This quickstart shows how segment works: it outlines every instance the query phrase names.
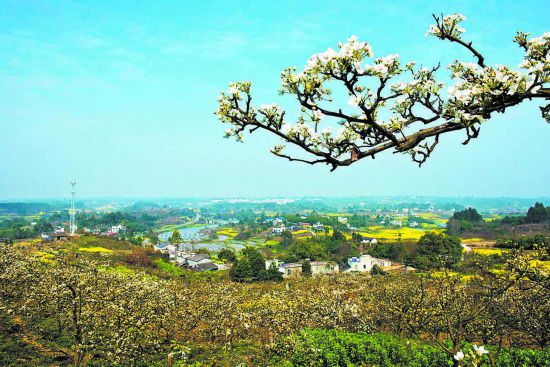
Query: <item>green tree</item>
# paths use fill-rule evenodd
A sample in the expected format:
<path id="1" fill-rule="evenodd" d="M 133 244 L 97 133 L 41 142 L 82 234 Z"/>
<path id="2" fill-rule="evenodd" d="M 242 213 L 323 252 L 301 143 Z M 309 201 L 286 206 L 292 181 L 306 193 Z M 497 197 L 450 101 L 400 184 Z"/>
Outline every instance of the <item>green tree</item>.
<path id="1" fill-rule="evenodd" d="M 175 245 L 179 244 L 179 243 L 183 242 L 180 232 L 176 229 L 175 229 L 169 239 L 170 244 Z"/>
<path id="2" fill-rule="evenodd" d="M 446 231 L 448 235 L 456 236 L 460 234 L 460 225 L 459 221 L 451 217 L 447 222 L 446 227 Z"/>
<path id="3" fill-rule="evenodd" d="M 443 266 L 448 267 L 460 260 L 462 252 L 462 248 L 460 239 L 456 237 L 443 234 L 439 234 L 434 232 L 424 234 L 420 239 L 419 238 L 416 256 L 416 263 L 417 267 L 424 269 L 432 267 L 439 267 Z"/>
<path id="4" fill-rule="evenodd" d="M 374 276 L 379 275 L 386 275 L 386 273 L 379 265 L 375 264 L 372 268 L 370 273 Z"/>
<path id="5" fill-rule="evenodd" d="M 307 260 L 303 262 L 302 267 L 302 275 L 306 277 L 311 277 L 312 275 L 312 273 L 311 264 L 309 260 Z"/>
<path id="6" fill-rule="evenodd" d="M 341 241 L 345 240 L 345 238 L 343 234 L 340 230 L 334 228 L 332 236 L 332 240 L 337 241 Z"/>
<path id="7" fill-rule="evenodd" d="M 286 230 L 281 233 L 282 240 L 280 241 L 280 245 L 284 248 L 286 248 L 293 244 L 293 237 L 291 232 L 287 230 Z"/>
<path id="8" fill-rule="evenodd" d="M 154 234 L 156 233 L 151 229 L 150 228 L 147 234 L 147 239 L 148 237 L 151 242 L 151 243 L 155 244 L 159 242 L 159 240 L 158 235 Z M 179 232 L 178 233 L 179 235 Z"/>
<path id="9" fill-rule="evenodd" d="M 229 272 L 229 276 L 233 281 L 242 282 L 251 281 L 254 276 L 250 264 L 246 258 L 237 259 L 233 264 Z"/>
<path id="10" fill-rule="evenodd" d="M 546 208 L 545 207 L 542 203 L 537 202 L 533 207 L 530 207 L 527 213 L 526 220 L 527 223 L 541 223 L 547 220 L 548 217 Z"/>
<path id="11" fill-rule="evenodd" d="M 225 248 L 219 251 L 218 256 L 219 259 L 222 260 L 224 259 L 229 261 L 230 262 L 234 262 L 236 258 L 236 257 L 235 253 L 232 250 Z"/>
<path id="12" fill-rule="evenodd" d="M 260 278 L 261 280 L 270 281 L 281 281 L 283 280 L 283 276 L 281 272 L 279 272 L 279 271 L 275 265 L 275 263 L 271 263 L 270 267 L 266 270 L 264 268 L 260 274 Z"/>
<path id="13" fill-rule="evenodd" d="M 251 247 L 248 247 L 242 250 L 243 256 L 249 264 L 251 269 L 252 275 L 254 278 L 258 279 L 260 278 L 260 274 L 265 268 L 265 262 L 261 254 L 255 249 Z"/>
<path id="14" fill-rule="evenodd" d="M 479 214 L 475 208 L 467 208 L 467 209 L 460 211 L 454 213 L 452 217 L 453 219 L 458 220 L 464 220 L 470 222 L 479 222 L 483 220 L 483 217 Z"/>
<path id="15" fill-rule="evenodd" d="M 308 258 L 314 260 L 318 260 L 326 258 L 327 254 L 324 247 L 318 242 L 314 240 L 309 239 L 295 242 L 292 246 L 290 246 L 287 252 L 288 256 L 288 260 L 295 261 Z"/>

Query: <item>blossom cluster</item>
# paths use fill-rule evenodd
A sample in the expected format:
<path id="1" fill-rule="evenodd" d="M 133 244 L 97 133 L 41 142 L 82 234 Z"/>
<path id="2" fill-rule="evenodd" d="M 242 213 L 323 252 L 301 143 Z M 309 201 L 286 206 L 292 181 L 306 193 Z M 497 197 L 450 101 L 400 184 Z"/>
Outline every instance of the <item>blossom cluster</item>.
<path id="1" fill-rule="evenodd" d="M 529 75 L 537 76 L 542 83 L 546 83 L 550 82 L 550 32 L 546 32 L 541 36 L 528 39 L 527 38 L 529 34 L 520 32 L 516 38 L 516 42 L 526 49 L 526 54 L 524 60 L 518 67 L 528 70 Z"/>
<path id="2" fill-rule="evenodd" d="M 426 34 L 427 35 L 433 35 L 439 38 L 445 38 L 445 36 L 450 36 L 456 38 L 460 38 L 461 35 L 467 31 L 463 28 L 458 25 L 467 18 L 465 16 L 459 13 L 443 16 L 442 19 L 436 24 L 431 24 Z"/>
<path id="3" fill-rule="evenodd" d="M 474 367 L 479 366 L 484 355 L 489 354 L 489 351 L 484 348 L 484 346 L 479 346 L 473 343 L 473 349 L 468 350 L 465 354 L 461 349 L 455 354 L 454 354 L 453 358 L 460 363 L 466 363 L 466 365 Z"/>
<path id="4" fill-rule="evenodd" d="M 484 118 L 483 114 L 489 107 L 493 107 L 497 100 L 503 101 L 518 94 L 522 94 L 529 90 L 535 93 L 539 86 L 533 85 L 533 79 L 522 73 L 503 65 L 498 65 L 482 68 L 478 64 L 456 61 L 448 66 L 452 73 L 452 77 L 458 81 L 448 88 L 449 99 L 448 104 L 449 111 L 456 111 L 455 115 L 459 122 L 468 121 L 476 121 L 481 122 Z"/>

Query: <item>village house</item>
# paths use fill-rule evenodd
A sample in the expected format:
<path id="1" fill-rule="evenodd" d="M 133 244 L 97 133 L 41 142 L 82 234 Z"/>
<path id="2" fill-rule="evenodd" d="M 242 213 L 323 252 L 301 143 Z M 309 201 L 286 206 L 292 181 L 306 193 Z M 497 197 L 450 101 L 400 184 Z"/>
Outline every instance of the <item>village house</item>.
<path id="1" fill-rule="evenodd" d="M 123 225 L 119 224 L 119 225 L 112 226 L 110 232 L 116 234 L 120 233 L 120 232 L 125 230 L 125 227 Z"/>
<path id="2" fill-rule="evenodd" d="M 200 264 L 210 263 L 212 262 L 210 259 L 208 254 L 193 254 L 192 256 L 188 257 L 186 262 L 188 267 L 194 267 Z"/>
<path id="3" fill-rule="evenodd" d="M 324 231 L 324 224 L 323 226 L 320 222 L 316 222 L 318 223 L 313 224 L 313 229 L 318 232 Z"/>
<path id="4" fill-rule="evenodd" d="M 43 242 L 59 241 L 63 241 L 68 239 L 68 234 L 63 231 L 63 232 L 43 233 L 41 234 L 41 238 Z"/>
<path id="5" fill-rule="evenodd" d="M 154 246 L 154 249 L 163 253 L 168 253 L 171 260 L 172 259 L 176 259 L 176 246 L 163 242 L 160 243 Z"/>
<path id="6" fill-rule="evenodd" d="M 273 226 L 282 226 L 284 222 L 285 221 L 281 218 L 276 218 L 274 219 L 273 220 Z"/>
<path id="7" fill-rule="evenodd" d="M 214 264 L 210 259 L 208 254 L 198 254 L 194 252 L 182 251 L 178 249 L 175 253 L 174 259 L 178 266 L 186 267 L 190 270 L 197 271 L 206 271 L 217 270 L 219 269 L 218 265 Z"/>
<path id="8" fill-rule="evenodd" d="M 286 263 L 277 259 L 270 259 L 265 261 L 265 266 L 266 270 L 270 269 L 273 264 L 277 269 L 277 270 L 283 274 L 283 278 L 296 278 L 301 276 L 302 272 L 302 264 L 296 263 Z"/>
<path id="9" fill-rule="evenodd" d="M 370 272 L 375 264 L 381 267 L 387 267 L 392 265 L 392 261 L 385 259 L 379 259 L 374 257 L 370 255 L 360 255 L 362 256 L 348 258 L 347 265 L 350 267 L 344 271 L 359 272 Z"/>
<path id="10" fill-rule="evenodd" d="M 310 262 L 311 268 L 311 272 L 313 276 L 321 274 L 330 274 L 337 273 L 339 272 L 339 268 L 337 263 L 330 261 L 312 261 L 314 262 Z"/>
<path id="11" fill-rule="evenodd" d="M 276 234 L 280 234 L 288 229 L 284 226 L 280 226 L 282 227 L 276 227 L 272 228 L 272 233 Z"/>
<path id="12" fill-rule="evenodd" d="M 297 278 L 301 276 L 302 274 L 302 264 L 298 263 L 283 263 L 285 262 L 281 263 L 281 268 L 279 268 L 283 270 L 283 278 Z"/>

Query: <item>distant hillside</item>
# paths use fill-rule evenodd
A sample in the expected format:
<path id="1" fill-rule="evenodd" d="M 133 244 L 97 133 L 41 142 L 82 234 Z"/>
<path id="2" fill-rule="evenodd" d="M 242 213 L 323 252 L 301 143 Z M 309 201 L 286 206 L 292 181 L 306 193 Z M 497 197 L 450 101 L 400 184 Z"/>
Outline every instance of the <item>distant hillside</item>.
<path id="1" fill-rule="evenodd" d="M 28 203 L 16 202 L 14 203 L 0 203 L 0 215 L 32 215 L 42 211 L 45 212 L 51 211 L 54 208 L 50 205 L 45 203 Z"/>

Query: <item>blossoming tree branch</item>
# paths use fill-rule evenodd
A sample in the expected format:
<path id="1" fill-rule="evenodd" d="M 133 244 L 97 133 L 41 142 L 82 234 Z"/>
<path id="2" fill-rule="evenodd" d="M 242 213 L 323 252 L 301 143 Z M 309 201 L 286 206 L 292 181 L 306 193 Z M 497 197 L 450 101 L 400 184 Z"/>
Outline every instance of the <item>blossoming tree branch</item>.
<path id="1" fill-rule="evenodd" d="M 230 83 L 229 91 L 220 93 L 216 114 L 222 122 L 233 126 L 226 131 L 226 137 L 234 137 L 240 141 L 244 141 L 244 133 L 265 130 L 281 138 L 285 143 L 272 148 L 272 153 L 289 160 L 315 164 L 321 163 L 329 165 L 333 170 L 387 150 L 407 154 L 420 165 L 430 156 L 443 134 L 459 130 L 465 130 L 464 145 L 478 136 L 482 122 L 489 119 L 496 112 L 501 112 L 526 100 L 541 99 L 550 100 L 548 84 L 550 80 L 550 32 L 535 38 L 529 38 L 529 33 L 518 32 L 514 41 L 525 51 L 524 60 L 519 66 L 520 72 L 504 65 L 486 66 L 484 56 L 461 36 L 465 31 L 460 25 L 466 18 L 461 14 L 434 17 L 436 23 L 431 25 L 427 34 L 466 48 L 473 56 L 475 62 L 455 61 L 448 66 L 454 84 L 446 88 L 436 77 L 439 65 L 429 68 L 417 68 L 414 61 L 402 65 L 397 54 L 375 58 L 371 46 L 353 36 L 338 45 L 338 52 L 329 47 L 325 52 L 312 55 L 299 73 L 295 67 L 286 69 L 281 73 L 282 83 L 281 93 L 295 95 L 301 107 L 301 112 L 294 123 L 288 123 L 284 109 L 276 104 L 270 104 L 252 107 L 251 82 Z M 349 96 L 348 107 L 335 105 L 329 84 L 339 84 Z M 302 149 L 300 156 L 287 153 L 285 144 L 293 145 Z M 550 103 L 541 108 L 543 117 L 550 122 Z M 329 120 L 340 125 L 338 132 L 333 132 Z"/>

